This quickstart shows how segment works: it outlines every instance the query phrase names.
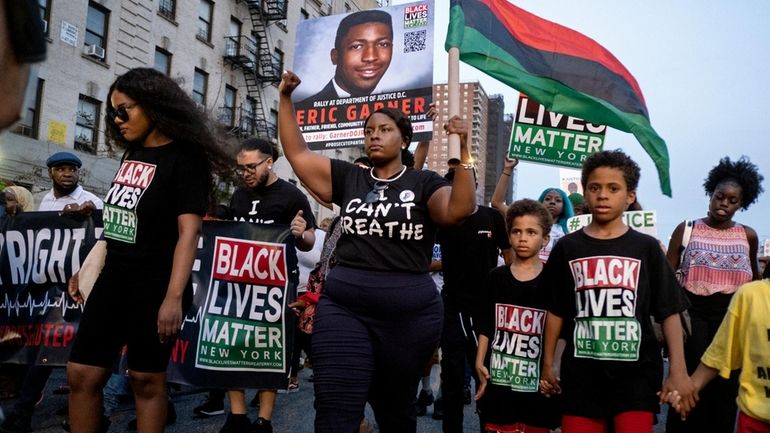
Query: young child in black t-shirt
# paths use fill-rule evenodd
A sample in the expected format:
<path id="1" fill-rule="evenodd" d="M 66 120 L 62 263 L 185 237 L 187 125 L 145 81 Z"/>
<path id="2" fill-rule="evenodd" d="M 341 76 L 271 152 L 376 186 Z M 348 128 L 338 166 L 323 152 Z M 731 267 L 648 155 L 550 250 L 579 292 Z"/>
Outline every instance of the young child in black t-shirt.
<path id="1" fill-rule="evenodd" d="M 498 267 L 490 272 L 482 308 L 478 315 L 480 319 L 478 348 L 475 365 L 480 382 L 476 396 L 480 417 L 484 422 L 484 432 L 510 432 L 547 433 L 559 424 L 558 398 L 548 398 L 538 393 L 541 368 L 542 341 L 549 295 L 540 284 L 543 265 L 538 254 L 547 243 L 553 220 L 548 210 L 540 203 L 534 200 L 524 199 L 512 203 L 506 213 L 506 223 L 509 239 L 515 254 L 511 264 Z"/>
<path id="2" fill-rule="evenodd" d="M 687 308 L 687 301 L 656 239 L 627 228 L 621 215 L 635 199 L 640 172 L 638 165 L 621 151 L 601 151 L 587 158 L 583 166 L 581 179 L 592 220 L 588 226 L 563 238 L 554 248 L 545 267 L 543 285 L 552 293 L 546 323 L 541 390 L 545 393 L 562 392 L 564 414 L 562 420 L 563 431 L 572 433 L 605 432 L 609 420 L 617 433 L 651 433 L 656 414 L 663 399 L 656 396 L 662 382 L 661 396 L 667 396 L 670 391 L 677 390 L 689 404 L 693 402 L 694 385 L 688 377 L 684 362 L 682 330 L 679 313 Z M 664 383 L 661 353 L 652 328 L 651 315 L 662 325 L 670 357 L 669 374 Z M 567 336 L 567 341 L 558 378 L 553 368 L 556 343 L 560 335 Z"/>

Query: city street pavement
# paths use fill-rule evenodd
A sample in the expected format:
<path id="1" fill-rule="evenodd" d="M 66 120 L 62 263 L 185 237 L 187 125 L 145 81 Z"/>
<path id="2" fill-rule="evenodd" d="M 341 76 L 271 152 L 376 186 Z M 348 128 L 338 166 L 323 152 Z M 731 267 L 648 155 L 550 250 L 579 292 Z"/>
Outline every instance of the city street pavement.
<path id="1" fill-rule="evenodd" d="M 307 381 L 313 370 L 305 368 L 299 373 L 300 391 L 289 394 L 279 394 L 273 419 L 274 433 L 312 433 L 314 415 L 312 382 Z M 203 419 L 193 418 L 192 411 L 205 397 L 205 393 L 198 389 L 183 386 L 182 390 L 171 392 L 178 416 L 177 422 L 165 430 L 170 433 L 217 433 L 224 422 L 226 416 L 219 416 Z M 57 369 L 51 376 L 43 401 L 37 406 L 32 425 L 33 431 L 39 433 L 63 433 L 60 425 L 64 417 L 56 415 L 56 411 L 66 404 L 66 396 L 53 395 L 49 392 L 65 382 L 64 369 Z M 126 402 L 111 418 L 112 422 L 109 432 L 125 432 L 127 423 L 134 417 L 133 405 Z M 432 405 L 425 417 L 418 417 L 417 433 L 441 433 L 441 421 L 432 419 Z M 474 405 L 467 405 L 465 409 L 465 433 L 479 433 L 478 421 L 474 413 Z M 438 391 L 438 368 L 434 367 L 432 378 L 434 394 Z M 13 399 L 0 402 L 6 414 L 12 406 Z M 249 416 L 253 421 L 257 416 L 257 408 L 249 408 Z M 374 416 L 367 405 L 367 418 L 373 422 Z M 249 402 L 255 391 L 249 390 L 247 397 Z"/>
<path id="2" fill-rule="evenodd" d="M 300 391 L 289 394 L 279 394 L 273 419 L 274 433 L 312 433 L 314 415 L 312 382 L 307 381 L 313 370 L 305 368 L 299 373 Z M 192 411 L 205 397 L 205 393 L 198 389 L 184 387 L 179 391 L 171 392 L 178 416 L 177 422 L 165 430 L 169 433 L 217 433 L 224 422 L 226 416 L 217 416 L 205 419 L 193 418 Z M 66 405 L 66 396 L 53 395 L 49 392 L 65 382 L 64 369 L 57 369 L 51 376 L 43 401 L 37 406 L 32 426 L 34 433 L 61 433 L 65 431 L 59 426 L 64 417 L 56 415 L 56 411 Z M 109 432 L 127 432 L 126 424 L 134 417 L 133 406 L 126 402 L 111 418 L 112 422 Z M 433 406 L 430 406 L 426 416 L 418 417 L 417 433 L 441 433 L 441 422 L 431 418 Z M 474 413 L 475 404 L 465 405 L 464 418 L 464 433 L 479 433 L 478 421 Z M 435 366 L 432 373 L 432 387 L 435 395 L 439 385 L 439 369 Z M 7 413 L 12 406 L 14 400 L 6 400 L 1 402 L 3 410 Z M 655 433 L 665 433 L 664 423 L 659 423 L 655 429 Z M 256 418 L 258 409 L 250 407 L 249 416 L 252 420 Z M 371 421 L 375 420 L 371 409 L 367 406 L 366 416 Z M 255 391 L 249 391 L 247 395 L 249 402 Z M 665 419 L 665 414 L 659 418 Z"/>

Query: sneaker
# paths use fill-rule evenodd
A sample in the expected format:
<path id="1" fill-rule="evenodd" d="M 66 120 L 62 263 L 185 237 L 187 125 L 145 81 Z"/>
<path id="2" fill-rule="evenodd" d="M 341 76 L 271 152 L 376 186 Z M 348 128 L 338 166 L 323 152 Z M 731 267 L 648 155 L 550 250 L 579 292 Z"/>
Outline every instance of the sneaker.
<path id="1" fill-rule="evenodd" d="M 267 420 L 259 416 L 256 421 L 252 425 L 252 433 L 273 433 L 272 425 L 270 420 Z"/>
<path id="2" fill-rule="evenodd" d="M 166 427 L 173 424 L 177 421 L 177 416 L 173 402 L 168 401 L 166 422 Z M 132 418 L 127 425 L 127 431 L 137 431 L 137 418 Z"/>
<path id="3" fill-rule="evenodd" d="M 196 417 L 202 418 L 206 418 L 210 417 L 224 414 L 224 404 L 223 400 L 214 398 L 213 400 L 210 395 L 204 402 L 193 409 L 193 412 Z"/>
<path id="4" fill-rule="evenodd" d="M 7 433 L 26 433 L 31 431 L 31 417 L 29 416 L 19 415 L 15 413 L 11 412 L 6 418 L 0 425 L 0 432 Z"/>
<path id="5" fill-rule="evenodd" d="M 218 433 L 252 433 L 252 426 L 246 414 L 237 414 L 229 413 L 225 423 Z"/>
<path id="6" fill-rule="evenodd" d="M 435 420 L 442 420 L 443 418 L 443 402 L 441 398 L 439 398 L 434 401 L 432 418 Z"/>
<path id="7" fill-rule="evenodd" d="M 472 401 L 472 397 L 470 385 L 466 385 L 468 386 L 464 386 L 464 392 L 463 390 L 464 400 L 464 404 L 466 405 L 470 405 Z"/>
<path id="8" fill-rule="evenodd" d="M 416 403 L 416 416 L 422 416 L 426 415 L 427 411 L 427 407 L 434 403 L 434 397 L 432 394 L 428 394 L 425 390 L 421 390 Z"/>

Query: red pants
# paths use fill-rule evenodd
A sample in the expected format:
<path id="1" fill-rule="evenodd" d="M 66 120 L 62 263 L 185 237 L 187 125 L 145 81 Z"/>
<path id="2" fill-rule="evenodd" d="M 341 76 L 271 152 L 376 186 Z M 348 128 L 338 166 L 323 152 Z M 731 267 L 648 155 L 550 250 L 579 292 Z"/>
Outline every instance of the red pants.
<path id="1" fill-rule="evenodd" d="M 764 422 L 760 420 L 753 418 L 746 414 L 741 411 L 739 411 L 738 415 L 736 433 L 770 433 L 770 423 Z"/>
<path id="2" fill-rule="evenodd" d="M 653 429 L 653 413 L 642 411 L 630 411 L 618 414 L 614 418 L 615 433 L 652 433 Z M 607 429 L 607 420 L 603 418 L 589 418 L 574 416 L 564 415 L 562 419 L 562 429 L 563 433 L 606 433 Z"/>

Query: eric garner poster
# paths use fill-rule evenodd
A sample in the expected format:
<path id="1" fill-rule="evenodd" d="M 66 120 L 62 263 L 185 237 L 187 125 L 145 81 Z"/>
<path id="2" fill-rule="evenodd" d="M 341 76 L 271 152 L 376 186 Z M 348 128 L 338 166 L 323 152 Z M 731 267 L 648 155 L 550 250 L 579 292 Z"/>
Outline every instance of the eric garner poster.
<path id="1" fill-rule="evenodd" d="M 168 371 L 169 381 L 194 385 L 227 388 L 286 388 L 296 320 L 286 306 L 296 298 L 297 274 L 292 272 L 297 262 L 293 239 L 287 226 L 208 221 L 204 223 L 193 275 L 194 298 L 192 308 L 187 312 L 182 329 L 173 349 Z"/>
<path id="2" fill-rule="evenodd" d="M 425 115 L 432 100 L 434 3 L 429 0 L 377 9 L 372 9 L 302 21 L 298 24 L 293 70 L 303 82 L 293 93 L 297 120 L 306 141 L 311 149 L 320 150 L 363 145 L 363 122 L 370 114 L 379 108 L 388 107 L 400 110 L 410 117 L 414 131 L 413 141 L 431 140 L 433 122 Z"/>
<path id="3" fill-rule="evenodd" d="M 0 362 L 24 364 L 65 365 L 68 359 L 83 307 L 75 303 L 67 294 L 67 282 L 73 273 L 77 272 L 96 239 L 97 224 L 93 221 L 101 221 L 100 211 L 91 218 L 72 217 L 61 215 L 57 212 L 25 212 L 13 217 L 0 218 Z"/>

